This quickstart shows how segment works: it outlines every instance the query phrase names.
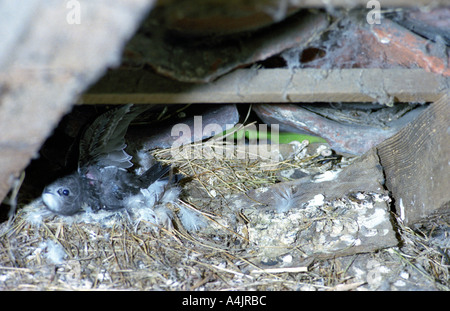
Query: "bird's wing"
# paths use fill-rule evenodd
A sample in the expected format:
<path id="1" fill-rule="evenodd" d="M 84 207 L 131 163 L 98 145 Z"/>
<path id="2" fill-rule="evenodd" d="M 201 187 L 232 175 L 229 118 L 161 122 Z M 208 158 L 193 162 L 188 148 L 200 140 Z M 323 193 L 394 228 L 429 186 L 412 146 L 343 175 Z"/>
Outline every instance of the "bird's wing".
<path id="1" fill-rule="evenodd" d="M 138 115 L 148 109 L 149 105 L 135 105 L 129 104 L 108 111 L 99 116 L 86 130 L 80 142 L 79 159 L 78 165 L 79 169 L 84 166 L 96 165 L 100 167 L 115 166 L 119 168 L 128 168 L 133 165 L 131 161 L 132 157 L 125 152 L 126 143 L 124 138 L 129 125 Z"/>
<path id="2" fill-rule="evenodd" d="M 141 175 L 140 175 L 135 182 L 140 188 L 146 188 L 150 185 L 166 175 L 170 170 L 170 166 L 166 166 L 164 167 L 160 164 L 162 163 L 157 162 L 145 172 Z"/>

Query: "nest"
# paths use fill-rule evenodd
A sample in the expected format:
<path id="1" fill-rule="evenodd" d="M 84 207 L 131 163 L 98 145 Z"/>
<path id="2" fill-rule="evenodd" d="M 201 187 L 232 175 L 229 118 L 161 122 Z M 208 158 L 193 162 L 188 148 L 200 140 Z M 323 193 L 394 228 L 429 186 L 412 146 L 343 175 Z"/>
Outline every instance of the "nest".
<path id="1" fill-rule="evenodd" d="M 42 205 L 38 200 L 29 205 L 19 209 L 16 216 L 0 226 L 0 288 L 4 290 L 63 290 L 120 289 L 147 290 L 351 290 L 370 285 L 351 274 L 350 269 L 356 258 L 374 257 L 383 263 L 389 260 L 402 268 L 412 268 L 439 289 L 449 289 L 448 272 L 448 246 L 438 245 L 406 228 L 400 228 L 400 233 L 410 247 L 402 249 L 396 248 L 381 251 L 377 254 L 363 254 L 338 258 L 309 260 L 300 262 L 288 254 L 281 258 L 290 267 L 271 267 L 272 263 L 261 259 L 261 247 L 251 243 L 245 230 L 248 220 L 246 216 L 230 208 L 229 203 L 235 195 L 290 179 L 295 173 L 310 174 L 322 173 L 348 165 L 353 160 L 333 154 L 323 147 L 301 145 L 296 148 L 289 147 L 290 152 L 284 154 L 282 161 L 274 162 L 252 156 L 246 151 L 244 157 L 238 157 L 239 150 L 233 149 L 233 157 L 212 157 L 208 159 L 197 157 L 183 157 L 172 149 L 154 150 L 152 154 L 157 160 L 169 164 L 186 177 L 181 181 L 182 193 L 179 203 L 200 213 L 206 226 L 198 230 L 190 230 L 181 225 L 179 212 L 176 206 L 171 207 L 175 215 L 172 228 L 162 227 L 146 221 L 132 222 L 125 213 L 116 214 L 110 223 L 83 222 L 45 213 Z M 191 150 L 211 151 L 211 145 L 204 142 L 185 146 Z M 322 210 L 322 218 L 337 216 Z M 235 147 L 219 144 L 212 148 L 231 148 Z M 420 260 L 422 269 L 416 268 Z"/>

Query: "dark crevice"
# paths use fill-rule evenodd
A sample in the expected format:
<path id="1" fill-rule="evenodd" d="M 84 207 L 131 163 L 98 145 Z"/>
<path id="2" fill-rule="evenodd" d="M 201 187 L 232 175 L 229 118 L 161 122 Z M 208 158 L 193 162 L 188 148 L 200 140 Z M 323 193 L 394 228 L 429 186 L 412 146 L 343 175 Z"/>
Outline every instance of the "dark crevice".
<path id="1" fill-rule="evenodd" d="M 397 213 L 395 204 L 396 202 L 395 198 L 392 192 L 388 187 L 386 183 L 386 175 L 385 170 L 382 164 L 381 163 L 381 159 L 379 154 L 379 150 L 376 146 L 375 149 L 375 153 L 378 159 L 379 167 L 382 173 L 383 177 L 383 181 L 382 186 L 385 191 L 387 191 L 391 201 L 388 205 L 389 206 L 389 210 L 390 220 L 395 236 L 399 243 L 399 247 L 403 246 L 403 241 L 402 237 L 401 232 L 400 233 L 401 228 L 397 221 Z"/>

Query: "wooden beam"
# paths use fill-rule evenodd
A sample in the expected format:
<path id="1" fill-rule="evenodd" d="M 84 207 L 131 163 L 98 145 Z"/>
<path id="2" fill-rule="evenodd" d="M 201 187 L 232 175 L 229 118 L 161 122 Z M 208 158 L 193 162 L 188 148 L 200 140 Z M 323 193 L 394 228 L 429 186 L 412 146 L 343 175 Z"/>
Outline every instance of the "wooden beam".
<path id="1" fill-rule="evenodd" d="M 389 104 L 393 101 L 408 102 L 432 102 L 440 98 L 449 85 L 449 78 L 434 74 L 421 69 L 344 69 L 340 70 L 302 69 L 293 72 L 288 69 L 239 69 L 226 75 L 211 83 L 205 84 L 191 84 L 174 81 L 145 70 L 132 71 L 118 70 L 109 73 L 81 97 L 80 103 L 89 104 L 153 103 L 247 103 L 290 102 L 380 102 Z"/>
<path id="2" fill-rule="evenodd" d="M 383 167 L 386 180 L 386 186 L 395 200 L 396 211 L 403 223 L 409 226 L 425 220 L 431 217 L 450 216 L 450 164 L 450 140 L 449 129 L 450 107 L 450 93 L 434 103 L 414 121 L 406 126 L 394 136 L 384 141 L 376 147 L 380 162 Z"/>

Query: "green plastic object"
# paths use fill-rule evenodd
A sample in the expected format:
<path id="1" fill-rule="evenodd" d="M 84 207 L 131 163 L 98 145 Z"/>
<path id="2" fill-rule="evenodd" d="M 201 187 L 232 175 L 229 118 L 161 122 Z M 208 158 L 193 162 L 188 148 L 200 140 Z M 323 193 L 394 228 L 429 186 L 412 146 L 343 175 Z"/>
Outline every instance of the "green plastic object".
<path id="1" fill-rule="evenodd" d="M 297 141 L 302 142 L 303 140 L 307 140 L 311 143 L 326 143 L 327 141 L 320 137 L 306 134 L 302 134 L 291 132 L 279 132 L 279 144 L 287 144 L 293 141 Z M 242 139 L 244 134 L 248 140 L 264 139 L 272 141 L 272 135 L 270 129 L 266 132 L 262 132 L 256 131 L 252 129 L 244 129 L 234 132 L 234 139 Z M 224 132 L 224 135 L 233 131 L 235 129 L 231 129 Z"/>

